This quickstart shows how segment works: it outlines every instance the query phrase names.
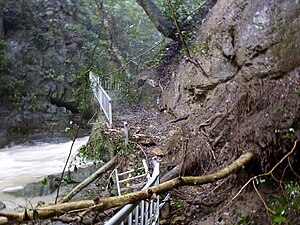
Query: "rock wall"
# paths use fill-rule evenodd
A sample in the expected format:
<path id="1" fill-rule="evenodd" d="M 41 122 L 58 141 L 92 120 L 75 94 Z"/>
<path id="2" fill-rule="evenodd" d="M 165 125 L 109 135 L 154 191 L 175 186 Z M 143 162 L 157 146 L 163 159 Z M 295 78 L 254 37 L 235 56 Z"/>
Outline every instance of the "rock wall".
<path id="1" fill-rule="evenodd" d="M 168 66 L 154 68 L 147 79 L 152 79 L 162 90 L 159 108 L 172 117 L 179 118 L 189 115 L 188 119 L 178 125 L 189 131 L 189 153 L 186 158 L 188 167 L 194 165 L 193 170 L 197 172 L 197 166 L 201 165 L 197 173 L 208 171 L 213 165 L 208 163 L 214 158 L 218 166 L 239 155 L 244 151 L 253 151 L 260 157 L 258 169 L 264 170 L 268 168 L 289 150 L 294 139 L 300 138 L 300 27 L 300 6 L 299 1 L 270 0 L 266 1 L 219 0 L 207 16 L 199 30 L 195 39 L 189 46 L 194 61 L 200 62 L 198 66 L 186 59 L 176 59 Z"/>
<path id="2" fill-rule="evenodd" d="M 175 76 L 172 77 L 171 84 L 166 87 L 163 96 L 163 103 L 171 110 L 175 110 L 175 114 L 179 115 L 184 111 L 190 111 L 193 104 L 202 104 L 203 108 L 208 99 L 207 95 L 215 90 L 217 86 L 223 83 L 229 84 L 239 80 L 249 80 L 255 78 L 262 78 L 279 79 L 287 74 L 291 71 L 300 66 L 299 44 L 300 38 L 300 20 L 299 16 L 300 4 L 296 1 L 240 1 L 236 0 L 226 1 L 219 0 L 210 12 L 200 30 L 195 44 L 190 47 L 194 54 L 193 56 L 200 64 L 206 74 L 205 76 L 199 68 L 195 67 L 192 63 L 182 62 Z M 182 97 L 175 102 L 171 96 L 177 95 L 178 89 Z"/>
<path id="3" fill-rule="evenodd" d="M 76 77 L 81 67 L 87 60 L 81 49 L 83 45 L 84 40 L 74 28 L 79 28 L 85 24 L 80 24 L 80 11 L 78 11 L 77 0 L 50 1 L 46 0 L 39 0 L 29 1 L 21 0 L 19 1 L 0 1 L 0 38 L 5 42 L 0 51 L 5 53 L 6 61 L 5 65 L 1 65 L 0 72 L 0 116 L 1 120 L 0 135 L 0 147 L 12 142 L 17 143 L 29 140 L 43 140 L 69 136 L 65 132 L 65 128 L 70 126 L 70 121 L 79 122 L 79 102 L 75 94 L 78 83 Z"/>

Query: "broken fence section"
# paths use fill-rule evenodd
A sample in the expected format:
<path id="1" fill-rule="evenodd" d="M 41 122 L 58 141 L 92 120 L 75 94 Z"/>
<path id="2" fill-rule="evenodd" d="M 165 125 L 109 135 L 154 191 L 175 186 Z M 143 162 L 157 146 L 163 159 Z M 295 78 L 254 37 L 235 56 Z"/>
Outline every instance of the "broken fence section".
<path id="1" fill-rule="evenodd" d="M 108 221 L 104 225 L 120 225 L 118 224 L 125 225 L 159 225 L 159 196 L 157 196 L 156 199 L 152 199 L 148 201 L 142 201 L 124 206 L 123 208 Z M 146 189 L 153 185 L 159 184 L 159 164 L 155 158 L 152 160 L 154 168 L 153 171 L 152 176 L 150 176 L 147 165 L 145 160 L 143 160 L 143 164 L 145 173 L 129 178 L 122 180 L 119 178 L 123 175 L 129 174 L 133 171 L 122 172 L 124 173 L 119 173 L 115 171 L 116 175 L 116 179 L 118 191 L 119 195 L 121 195 L 121 189 L 120 184 L 129 181 L 143 177 L 147 177 L 148 181 L 142 189 Z"/>

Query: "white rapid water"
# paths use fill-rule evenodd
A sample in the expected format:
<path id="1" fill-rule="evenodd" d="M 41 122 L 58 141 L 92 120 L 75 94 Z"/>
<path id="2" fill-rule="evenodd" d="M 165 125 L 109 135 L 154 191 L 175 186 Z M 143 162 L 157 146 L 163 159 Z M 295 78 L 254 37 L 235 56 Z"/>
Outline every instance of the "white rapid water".
<path id="1" fill-rule="evenodd" d="M 9 148 L 0 149 L 0 201 L 3 201 L 7 206 L 11 203 L 18 204 L 18 199 L 12 196 L 2 193 L 8 190 L 17 189 L 29 183 L 38 181 L 43 179 L 44 176 L 56 173 L 62 172 L 66 160 L 69 153 L 72 142 L 71 141 L 63 143 L 42 143 L 30 146 L 31 145 L 19 145 Z M 88 136 L 83 138 L 80 138 L 75 141 L 72 152 L 74 154 L 81 146 L 87 142 Z"/>

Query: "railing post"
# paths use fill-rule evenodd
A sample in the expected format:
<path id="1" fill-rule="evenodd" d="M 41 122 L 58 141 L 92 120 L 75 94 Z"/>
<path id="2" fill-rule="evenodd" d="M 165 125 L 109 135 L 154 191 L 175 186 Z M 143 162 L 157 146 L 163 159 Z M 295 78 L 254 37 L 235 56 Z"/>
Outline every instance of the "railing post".
<path id="1" fill-rule="evenodd" d="M 127 150 L 129 139 L 128 124 L 125 120 L 124 124 L 124 128 L 125 140 L 125 149 Z"/>
<path id="2" fill-rule="evenodd" d="M 91 81 L 91 86 L 96 99 L 97 100 L 105 115 L 109 122 L 109 126 L 112 127 L 112 101 L 111 99 L 103 88 L 100 84 L 100 77 L 98 77 L 90 71 L 89 74 L 89 78 Z"/>
<path id="3" fill-rule="evenodd" d="M 109 122 L 111 128 L 112 126 L 112 101 L 113 100 L 109 99 Z"/>

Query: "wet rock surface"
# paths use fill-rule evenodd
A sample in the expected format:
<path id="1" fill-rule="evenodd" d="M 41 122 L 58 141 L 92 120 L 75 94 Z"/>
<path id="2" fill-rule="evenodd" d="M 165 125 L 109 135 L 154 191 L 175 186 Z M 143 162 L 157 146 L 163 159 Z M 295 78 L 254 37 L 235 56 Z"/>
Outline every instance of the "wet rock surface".
<path id="1" fill-rule="evenodd" d="M 77 1 L 44 1 L 1 1 L 0 20 L 0 35 L 5 43 L 1 49 L 5 54 L 6 63 L 1 64 L 0 110 L 1 120 L 0 148 L 13 142 L 17 143 L 35 140 L 50 139 L 70 136 L 65 131 L 71 121 L 79 123 L 79 102 L 73 93 L 77 87 L 76 75 L 86 59 L 84 55 L 80 53 L 83 42 L 83 38 L 71 27 L 78 22 Z"/>
<path id="2" fill-rule="evenodd" d="M 50 195 L 56 191 L 58 186 L 61 174 L 55 174 L 49 175 L 44 177 L 41 181 L 27 184 L 23 187 L 4 191 L 4 193 L 12 195 L 16 197 L 33 197 Z M 86 166 L 77 168 L 75 172 L 74 170 L 65 172 L 64 179 L 62 183 L 63 191 L 60 192 L 61 196 L 64 193 L 68 193 L 68 191 L 88 177 L 94 172 L 96 171 L 97 167 L 94 165 L 90 165 Z M 1 209 L 1 203 L 0 206 Z"/>

